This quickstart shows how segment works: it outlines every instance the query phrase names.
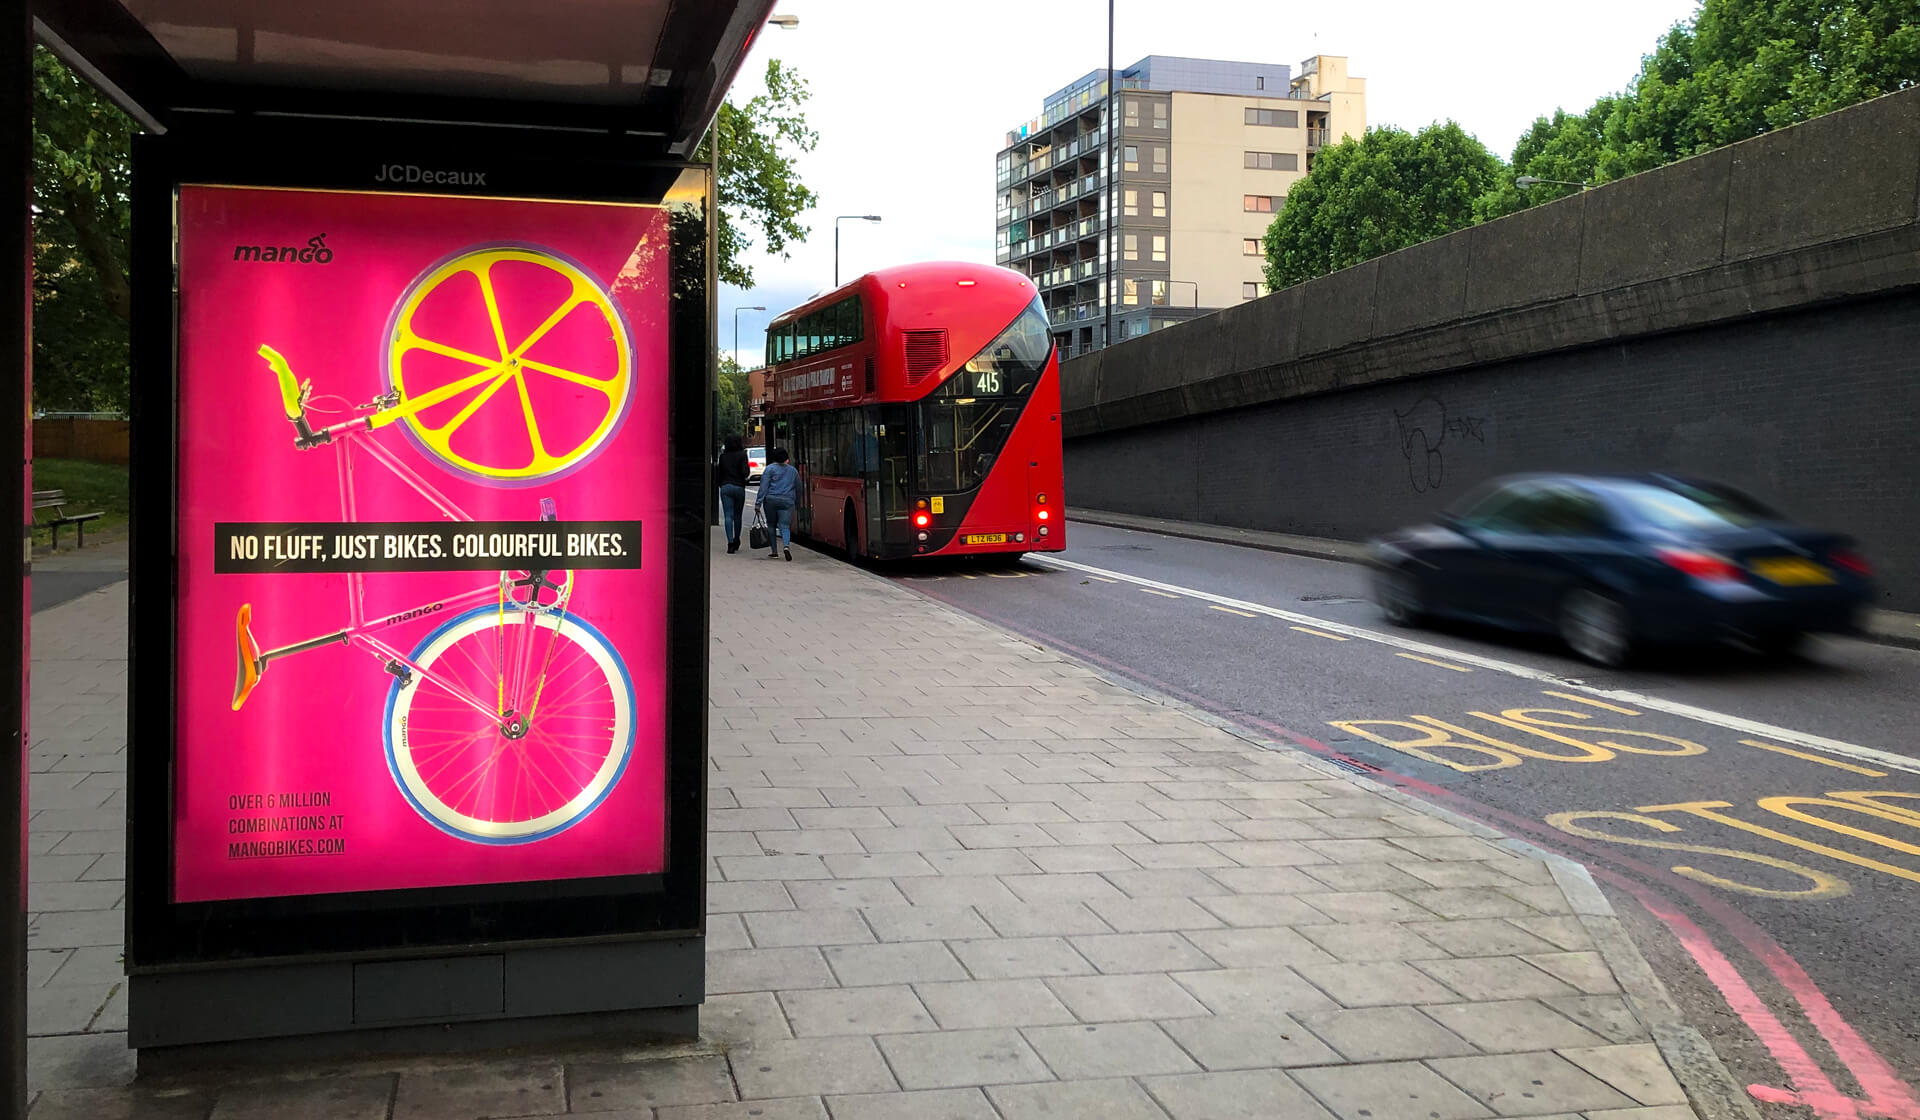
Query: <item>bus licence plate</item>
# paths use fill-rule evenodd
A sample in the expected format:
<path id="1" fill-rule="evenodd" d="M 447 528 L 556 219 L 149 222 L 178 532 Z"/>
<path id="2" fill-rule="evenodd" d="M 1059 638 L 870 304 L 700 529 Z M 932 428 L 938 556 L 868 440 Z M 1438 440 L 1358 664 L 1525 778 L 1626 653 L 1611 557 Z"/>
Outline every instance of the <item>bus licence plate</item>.
<path id="1" fill-rule="evenodd" d="M 1831 572 L 1822 565 L 1797 557 L 1776 557 L 1754 560 L 1751 565 L 1754 572 L 1769 581 L 1781 586 L 1801 586 L 1830 584 L 1835 582 Z"/>
<path id="2" fill-rule="evenodd" d="M 993 533 L 991 534 L 970 534 L 965 537 L 965 543 L 969 545 L 992 544 L 1005 544 L 1009 537 L 1004 533 Z"/>

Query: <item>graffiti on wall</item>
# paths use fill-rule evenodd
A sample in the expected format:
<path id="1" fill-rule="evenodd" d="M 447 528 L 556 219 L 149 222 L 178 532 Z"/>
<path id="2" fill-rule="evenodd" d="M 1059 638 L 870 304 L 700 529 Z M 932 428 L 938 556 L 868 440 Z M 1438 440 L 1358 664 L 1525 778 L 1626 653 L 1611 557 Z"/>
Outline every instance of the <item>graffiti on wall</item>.
<path id="1" fill-rule="evenodd" d="M 1406 462 L 1410 485 L 1416 494 L 1436 490 L 1444 483 L 1445 461 L 1444 449 L 1450 440 L 1456 445 L 1466 443 L 1485 444 L 1488 418 L 1450 410 L 1441 398 L 1429 395 L 1421 397 L 1407 411 L 1394 410 L 1394 423 L 1400 451 Z"/>

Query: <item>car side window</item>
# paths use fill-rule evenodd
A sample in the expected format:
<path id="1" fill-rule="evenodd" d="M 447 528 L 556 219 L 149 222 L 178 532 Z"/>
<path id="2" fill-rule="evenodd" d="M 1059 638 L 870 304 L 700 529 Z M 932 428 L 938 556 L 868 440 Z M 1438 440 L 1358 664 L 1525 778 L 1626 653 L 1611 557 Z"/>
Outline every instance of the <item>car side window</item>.
<path id="1" fill-rule="evenodd" d="M 1522 531 L 1527 507 L 1533 502 L 1534 492 L 1532 486 L 1507 486 L 1494 491 L 1467 509 L 1458 519 L 1467 526 L 1489 532 L 1507 532 Z"/>
<path id="2" fill-rule="evenodd" d="M 1605 534 L 1611 525 L 1602 505 L 1590 495 L 1569 487 L 1553 487 L 1540 490 L 1525 512 L 1523 531 L 1545 535 L 1562 536 L 1596 536 Z"/>

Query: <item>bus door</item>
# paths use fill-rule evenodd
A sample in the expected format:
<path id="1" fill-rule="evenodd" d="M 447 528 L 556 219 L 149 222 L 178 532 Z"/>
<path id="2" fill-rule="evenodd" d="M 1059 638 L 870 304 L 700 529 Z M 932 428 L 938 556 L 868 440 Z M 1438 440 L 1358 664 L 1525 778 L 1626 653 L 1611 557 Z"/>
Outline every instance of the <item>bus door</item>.
<path id="1" fill-rule="evenodd" d="M 909 457 L 911 452 L 910 429 L 911 405 L 883 405 L 866 410 L 866 446 L 872 449 L 871 470 L 867 478 L 866 540 L 897 549 L 910 549 Z"/>

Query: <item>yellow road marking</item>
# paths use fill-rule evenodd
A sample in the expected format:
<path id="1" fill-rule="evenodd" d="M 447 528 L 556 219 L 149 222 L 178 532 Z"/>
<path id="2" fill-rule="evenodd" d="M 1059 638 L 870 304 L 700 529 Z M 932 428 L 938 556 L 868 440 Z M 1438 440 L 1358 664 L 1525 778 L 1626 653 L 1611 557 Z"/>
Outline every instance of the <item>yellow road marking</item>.
<path id="1" fill-rule="evenodd" d="M 1874 778 L 1882 778 L 1887 776 L 1886 772 L 1871 769 L 1752 739 L 1742 739 L 1742 744 L 1855 773 Z"/>
<path id="2" fill-rule="evenodd" d="M 1344 637 L 1308 627 L 1295 625 L 1289 628 L 1303 633 L 1335 641 L 1345 641 L 1350 639 Z"/>
<path id="3" fill-rule="evenodd" d="M 1409 653 L 1402 652 L 1395 656 L 1462 673 L 1470 673 L 1471 669 L 1461 666 Z"/>
<path id="4" fill-rule="evenodd" d="M 1218 605 L 1209 604 L 1209 609 L 1231 614 L 1246 618 L 1259 618 L 1256 614 Z"/>
<path id="5" fill-rule="evenodd" d="M 1550 690 L 1543 690 L 1543 694 L 1554 697 L 1588 705 L 1620 714 L 1631 716 L 1639 716 L 1644 714 L 1637 710 L 1600 701 L 1566 692 Z"/>
<path id="6" fill-rule="evenodd" d="M 1145 593 L 1151 594 L 1172 599 L 1177 599 L 1182 598 L 1182 596 L 1149 588 L 1142 588 L 1141 590 Z"/>

